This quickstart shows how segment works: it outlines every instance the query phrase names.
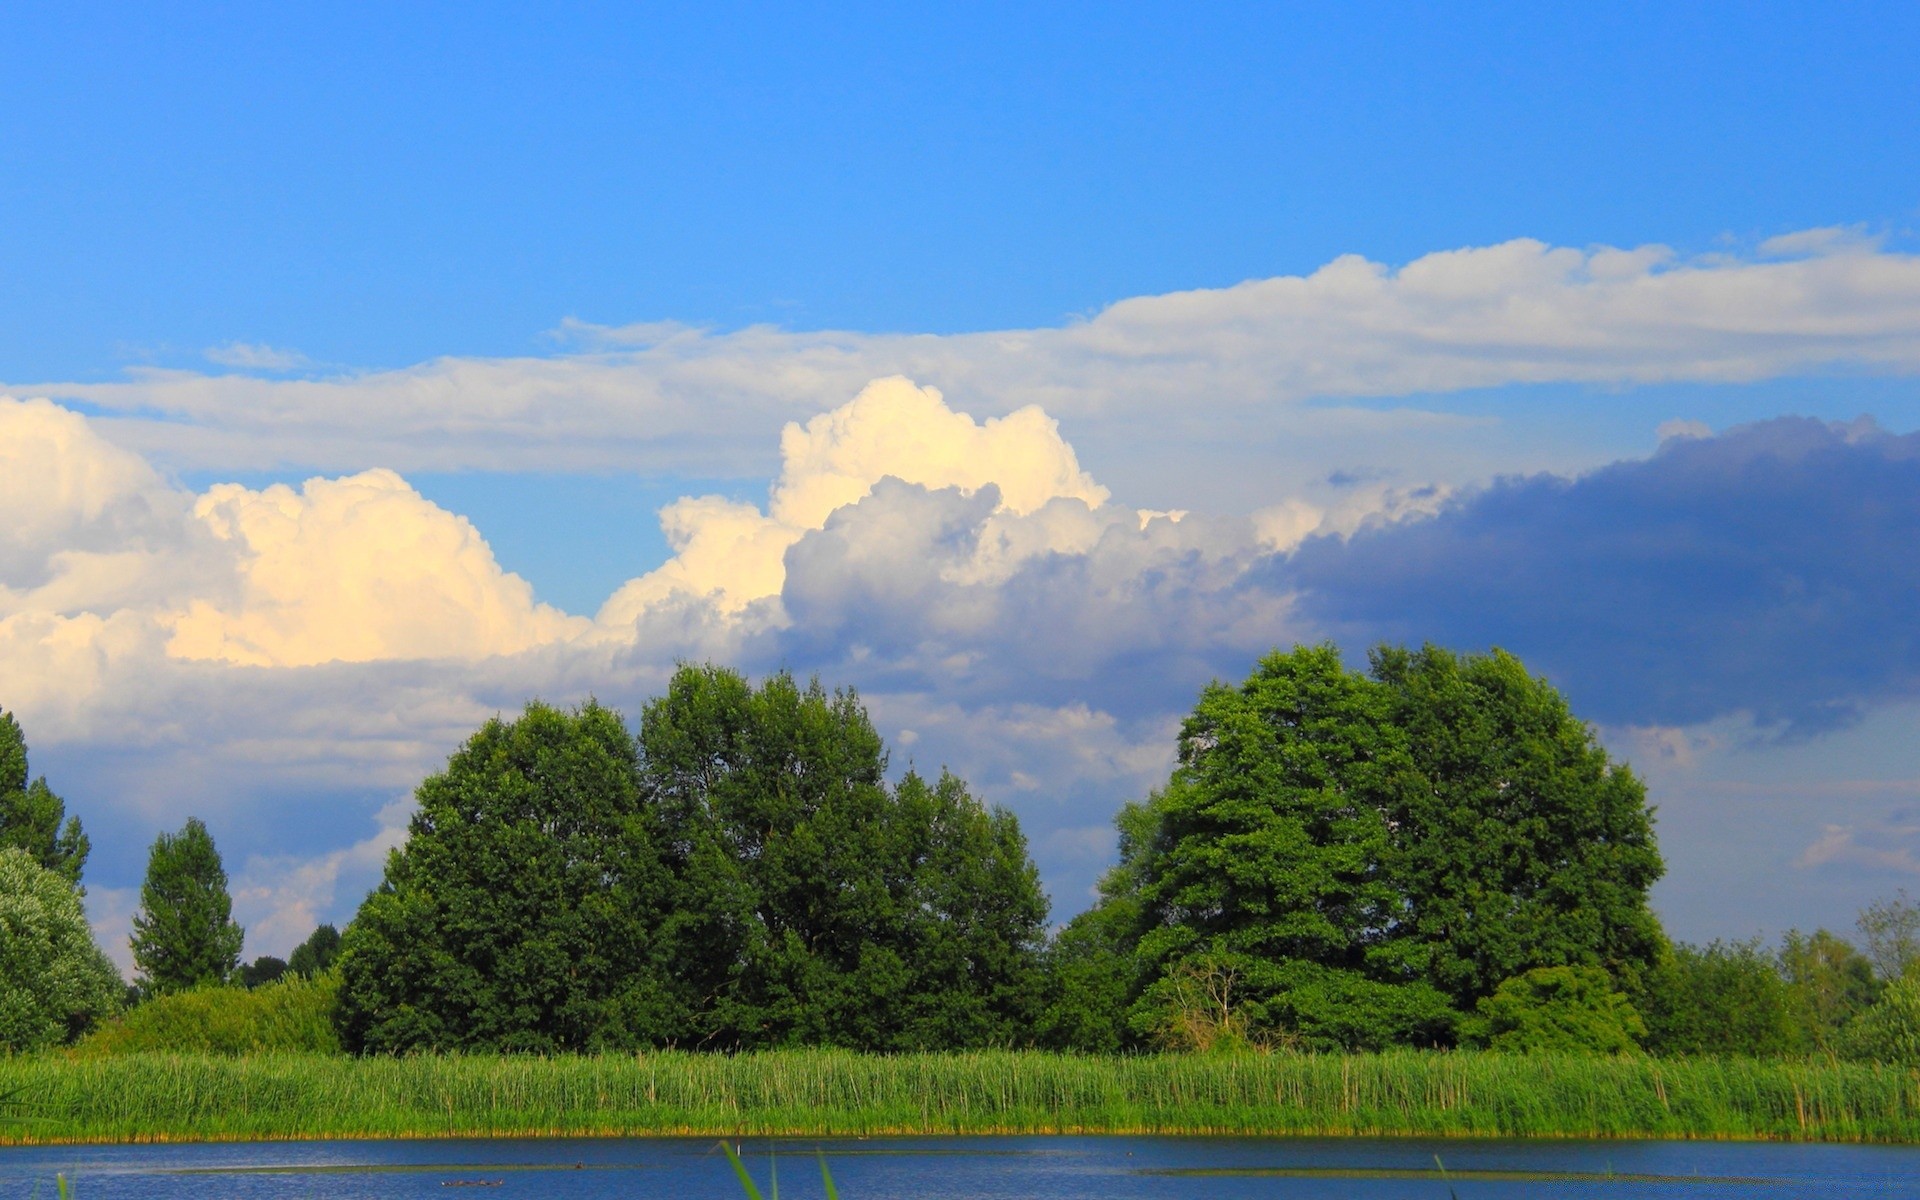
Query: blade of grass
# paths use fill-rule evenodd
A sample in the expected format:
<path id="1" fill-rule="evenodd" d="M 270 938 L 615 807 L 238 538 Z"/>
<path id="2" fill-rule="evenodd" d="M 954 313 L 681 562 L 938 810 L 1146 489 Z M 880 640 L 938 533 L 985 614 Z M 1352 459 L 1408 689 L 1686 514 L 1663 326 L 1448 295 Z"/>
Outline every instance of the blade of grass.
<path id="1" fill-rule="evenodd" d="M 828 1168 L 827 1162 L 822 1151 L 817 1151 L 825 1192 L 826 1200 L 839 1200 L 836 1186 Z"/>
<path id="2" fill-rule="evenodd" d="M 730 1143 L 721 1141 L 721 1148 L 736 1174 L 749 1200 L 765 1200 L 744 1165 L 739 1155 Z"/>

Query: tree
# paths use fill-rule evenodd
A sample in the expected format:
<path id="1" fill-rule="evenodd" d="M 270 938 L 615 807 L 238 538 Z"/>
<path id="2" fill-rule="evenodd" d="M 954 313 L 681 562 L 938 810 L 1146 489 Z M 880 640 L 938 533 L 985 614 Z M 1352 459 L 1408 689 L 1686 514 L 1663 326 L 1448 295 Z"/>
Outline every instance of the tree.
<path id="1" fill-rule="evenodd" d="M 41 865 L 65 877 L 71 886 L 78 888 L 90 844 L 77 817 L 66 817 L 64 803 L 48 786 L 44 777 L 29 779 L 27 747 L 23 733 L 13 714 L 0 710 L 0 847 L 11 846 L 26 850 Z"/>
<path id="2" fill-rule="evenodd" d="M 340 932 L 331 924 L 320 924 L 306 941 L 292 951 L 287 961 L 287 971 L 295 975 L 310 977 L 323 973 L 331 967 L 339 951 L 341 940 Z"/>
<path id="3" fill-rule="evenodd" d="M 1920 963 L 1920 905 L 1909 898 L 1903 888 L 1895 897 L 1876 902 L 1860 912 L 1858 924 L 1864 943 L 1865 953 L 1881 980 L 1889 982 L 1903 978 L 1916 963 Z"/>
<path id="4" fill-rule="evenodd" d="M 227 876 L 211 835 L 199 818 L 190 818 L 178 834 L 161 834 L 151 848 L 146 877 L 141 890 L 141 908 L 133 919 L 132 951 L 143 990 L 150 995 L 169 994 L 203 984 L 228 982 L 238 968 L 244 933 L 232 918 Z"/>
<path id="5" fill-rule="evenodd" d="M 641 769 L 676 901 L 661 934 L 674 945 L 670 1041 L 728 1048 L 823 1043 L 880 1050 L 996 1044 L 1028 1037 L 1040 998 L 1039 963 L 1046 904 L 1013 815 L 981 806 L 946 772 L 932 785 L 911 771 L 895 789 L 885 785 L 886 749 L 856 695 L 776 674 L 755 687 L 736 673 L 712 667 L 683 667 L 640 719 Z"/>
<path id="6" fill-rule="evenodd" d="M 1538 967 L 1506 981 L 1476 1006 L 1476 1012 L 1462 1023 L 1463 1039 L 1495 1050 L 1524 1053 L 1627 1054 L 1639 1051 L 1638 1039 L 1647 1032 L 1641 1018 L 1607 972 L 1597 967 Z"/>
<path id="7" fill-rule="evenodd" d="M 279 981 L 288 973 L 288 962 L 276 956 L 260 956 L 250 963 L 240 966 L 238 973 L 238 981 L 243 988 L 251 989 Z"/>
<path id="8" fill-rule="evenodd" d="M 1920 1068 L 1920 969 L 1915 969 L 1888 984 L 1879 999 L 1850 1025 L 1841 1043 L 1842 1051 L 1851 1057 L 1911 1068 Z"/>
<path id="9" fill-rule="evenodd" d="M 1851 1021 L 1874 1003 L 1881 989 L 1869 960 L 1847 941 L 1823 929 L 1807 936 L 1795 930 L 1786 933 L 1779 955 L 1780 970 L 1788 986 L 1790 1007 L 1799 1030 L 1799 1040 L 1805 1048 L 1830 1053 L 1839 1051 Z"/>
<path id="10" fill-rule="evenodd" d="M 1410 966 L 1467 1010 L 1508 979 L 1538 966 L 1598 966 L 1629 987 L 1656 961 L 1664 939 L 1647 897 L 1662 872 L 1644 786 L 1627 767 L 1612 763 L 1588 726 L 1573 716 L 1565 699 L 1548 681 L 1530 676 L 1518 658 L 1497 649 L 1487 656 L 1460 656 L 1430 645 L 1416 652 L 1384 646 L 1372 654 L 1372 674 L 1393 696 L 1390 720 L 1408 736 L 1407 748 L 1421 784 L 1396 792 L 1394 853 L 1387 865 L 1405 905 L 1406 935 L 1394 944 Z"/>
<path id="11" fill-rule="evenodd" d="M 0 848 L 0 1049 L 10 1053 L 29 1052 L 76 1038 L 95 1022 L 118 1010 L 122 987 L 120 977 L 93 939 L 78 895 L 65 875 L 42 866 L 30 853 L 16 847 Z"/>
<path id="12" fill-rule="evenodd" d="M 405 845 L 389 854 L 384 878 L 341 938 L 339 1011 L 343 1042 L 353 1051 L 482 1050 L 544 1053 L 626 1048 L 645 1044 L 653 1027 L 650 971 L 662 894 L 658 858 L 638 793 L 634 745 L 618 715 L 593 701 L 570 713 L 535 702 L 514 721 L 490 720 L 415 792 L 418 804 Z"/>
<path id="13" fill-rule="evenodd" d="M 1246 1011 L 1253 1024 L 1307 1044 L 1353 1048 L 1447 1039 L 1456 1016 L 1442 993 L 1401 965 L 1406 956 L 1392 951 L 1403 903 L 1397 883 L 1387 872 L 1395 835 L 1390 816 L 1411 803 L 1406 792 L 1420 783 L 1400 733 L 1389 722 L 1391 694 L 1344 668 L 1334 647 L 1321 645 L 1267 656 L 1241 687 L 1209 686 L 1181 730 L 1177 766 L 1166 788 L 1148 801 L 1149 818 L 1131 817 L 1137 832 L 1122 848 L 1135 857 L 1122 865 L 1138 895 L 1140 968 L 1149 981 L 1129 1018 L 1136 1032 L 1152 1036 L 1182 1018 L 1181 990 L 1195 961 L 1235 982 L 1229 1009 Z"/>
<path id="14" fill-rule="evenodd" d="M 1776 958 L 1754 940 L 1729 942 L 1716 941 L 1703 948 L 1682 943 L 1674 945 L 1649 974 L 1641 1009 L 1648 1028 L 1647 1049 L 1661 1055 L 1781 1055 L 1800 1048 L 1800 1035 L 1794 1019 L 1793 1000 Z"/>
<path id="15" fill-rule="evenodd" d="M 1449 1042 L 1456 1021 L 1505 980 L 1537 967 L 1596 966 L 1626 985 L 1649 968 L 1663 942 L 1646 893 L 1661 871 L 1643 788 L 1626 768 L 1612 764 L 1557 691 L 1504 652 L 1463 658 L 1430 646 L 1416 653 L 1385 646 L 1374 652 L 1372 677 L 1346 670 L 1332 645 L 1271 653 L 1241 687 L 1210 685 L 1182 729 L 1175 771 L 1164 789 L 1122 817 L 1122 864 L 1114 883 L 1136 903 L 1135 947 L 1141 975 L 1129 1022 L 1149 1037 L 1179 1010 L 1175 995 L 1195 958 L 1233 978 L 1239 1009 L 1281 1041 L 1350 1047 Z"/>
<path id="16" fill-rule="evenodd" d="M 344 934 L 340 953 L 342 1038 L 353 1050 L 480 1049 L 540 1052 L 669 1046 L 731 1049 L 796 1044 L 902 1049 L 1003 1044 L 1027 1038 L 1042 994 L 1039 964 L 1046 905 L 1015 818 L 977 802 L 951 774 L 931 783 L 914 773 L 888 788 L 885 749 L 856 697 L 776 675 L 756 688 L 730 670 L 684 667 L 643 714 L 636 740 L 613 712 L 592 703 L 570 714 L 532 703 L 516 722 L 492 721 L 417 791 L 420 809 L 381 883 Z"/>

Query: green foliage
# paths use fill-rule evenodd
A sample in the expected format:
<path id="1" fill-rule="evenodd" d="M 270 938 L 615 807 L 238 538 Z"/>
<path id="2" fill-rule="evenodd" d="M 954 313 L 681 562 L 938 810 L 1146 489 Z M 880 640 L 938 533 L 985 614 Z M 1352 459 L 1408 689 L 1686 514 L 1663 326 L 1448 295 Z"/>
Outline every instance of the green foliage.
<path id="1" fill-rule="evenodd" d="M 0 1050 L 13 1053 L 33 1051 L 66 1041 L 119 1008 L 122 985 L 118 974 L 94 942 L 75 888 L 65 875 L 44 867 L 22 848 L 0 848 Z"/>
<path id="2" fill-rule="evenodd" d="M 280 1053 L 339 1053 L 341 1049 L 333 1018 L 339 983 L 335 974 L 314 978 L 292 977 L 250 989 L 216 984 L 161 996 L 136 1006 L 80 1042 L 73 1052 L 84 1057 L 151 1053 L 237 1055 Z"/>
<path id="3" fill-rule="evenodd" d="M 1640 1004 L 1648 1028 L 1647 1049 L 1661 1055 L 1779 1055 L 1801 1049 L 1792 996 L 1776 959 L 1755 939 L 1725 943 L 1716 941 L 1705 947 L 1677 943 L 1649 975 Z"/>
<path id="4" fill-rule="evenodd" d="M 1128 1045 L 1129 1036 L 1123 1017 L 1132 991 L 1134 966 L 1130 936 L 1134 921 L 1123 905 L 1103 904 L 1075 916 L 1047 946 L 1044 963 L 1046 997 L 1035 1041 L 1052 1049 L 1094 1053 L 1113 1053 Z"/>
<path id="5" fill-rule="evenodd" d="M 1798 1043 L 1806 1049 L 1828 1053 L 1839 1052 L 1852 1019 L 1872 1005 L 1882 989 L 1869 960 L 1848 942 L 1823 929 L 1807 936 L 1796 930 L 1786 933 L 1779 955 L 1780 970 L 1788 986 L 1791 1011 L 1798 1030 Z"/>
<path id="6" fill-rule="evenodd" d="M 949 774 L 931 783 L 914 773 L 888 789 L 883 746 L 856 698 L 775 676 L 756 689 L 732 671 L 684 667 L 643 715 L 637 745 L 614 713 L 593 703 L 570 715 L 535 703 L 515 722 L 492 721 L 423 786 L 409 837 L 342 940 L 342 1033 L 355 1050 L 480 1049 L 544 1052 L 675 1045 L 723 1048 L 819 1043 L 890 1049 L 1009 1043 L 1027 1036 L 1042 998 L 1039 958 L 1046 905 L 1015 818 L 982 806 Z"/>
<path id="7" fill-rule="evenodd" d="M 625 1046 L 623 1016 L 646 1008 L 649 998 L 633 970 L 656 953 L 655 924 L 663 887 L 637 790 L 633 745 L 617 714 L 593 702 L 570 714 L 535 702 L 513 723 L 492 719 L 452 756 L 446 770 L 422 782 L 407 844 L 390 855 L 383 884 L 366 901 L 343 938 L 339 957 L 341 1033 L 354 1050 L 489 1049 L 544 1053 Z"/>
<path id="8" fill-rule="evenodd" d="M 1233 978 L 1233 1009 L 1279 1043 L 1350 1048 L 1449 1043 L 1457 1017 L 1506 979 L 1540 966 L 1590 966 L 1631 980 L 1647 970 L 1662 943 L 1646 892 L 1661 871 L 1642 784 L 1611 762 L 1557 692 L 1504 652 L 1464 659 L 1435 648 L 1375 651 L 1372 678 L 1347 670 L 1331 645 L 1269 654 L 1241 686 L 1210 685 L 1182 729 L 1177 766 L 1165 789 L 1122 814 L 1122 863 L 1102 887 L 1110 901 L 1133 904 L 1140 986 L 1128 1018 L 1134 1034 L 1167 1040 L 1170 1029 L 1191 1028 L 1189 961 Z"/>
<path id="9" fill-rule="evenodd" d="M 1417 652 L 1383 646 L 1372 654 L 1373 675 L 1393 696 L 1390 720 L 1404 735 L 1419 783 L 1396 791 L 1394 854 L 1386 865 L 1407 907 L 1407 927 L 1390 951 L 1466 1010 L 1504 981 L 1536 966 L 1595 966 L 1626 982 L 1653 965 L 1664 939 L 1646 896 L 1664 869 L 1655 845 L 1644 785 L 1626 767 L 1612 764 L 1587 725 L 1573 716 L 1560 692 L 1505 651 L 1463 658 L 1430 645 Z"/>
<path id="10" fill-rule="evenodd" d="M 1920 1068 L 1920 968 L 1910 968 L 1907 974 L 1887 985 L 1879 999 L 1857 1017 L 1846 1030 L 1841 1043 L 1842 1051 L 1849 1057 L 1879 1062 L 1906 1068 Z"/>
<path id="11" fill-rule="evenodd" d="M 1863 939 L 1865 953 L 1882 981 L 1900 980 L 1920 963 L 1920 906 L 1902 890 L 1895 897 L 1874 903 L 1859 913 L 1858 927 Z"/>
<path id="12" fill-rule="evenodd" d="M 1479 1001 L 1476 1013 L 1461 1024 L 1464 1040 L 1505 1052 L 1626 1054 L 1637 1052 L 1646 1027 L 1624 993 L 1617 991 L 1611 977 L 1597 967 L 1539 967 L 1503 982 L 1492 995 Z"/>
<path id="13" fill-rule="evenodd" d="M 1003 1044 L 1027 1038 L 1041 998 L 1040 953 L 1046 906 L 1016 820 L 1005 811 L 985 809 L 947 773 L 931 785 L 912 772 L 891 792 L 885 785 L 886 750 L 856 696 L 775 674 L 756 689 L 731 670 L 685 667 L 641 716 L 639 737 L 645 794 L 662 831 L 660 842 L 675 901 L 662 931 L 675 947 L 654 1042 L 729 1048 L 806 1044 L 895 1049 Z"/>
<path id="14" fill-rule="evenodd" d="M 306 976 L 314 976 L 330 969 L 338 954 L 341 943 L 341 935 L 332 924 L 320 924 L 308 939 L 295 949 L 288 958 L 286 968 L 290 973 Z"/>
<path id="15" fill-rule="evenodd" d="M 0 709 L 0 847 L 18 847 L 33 856 L 37 863 L 65 877 L 71 886 L 78 888 L 90 845 L 77 817 L 66 818 L 64 802 L 48 788 L 44 777 L 29 780 L 27 745 L 21 728 L 12 714 Z"/>
<path id="16" fill-rule="evenodd" d="M 261 956 L 250 963 L 242 965 L 239 969 L 236 981 L 244 988 L 256 988 L 280 980 L 288 972 L 288 963 L 276 956 Z"/>
<path id="17" fill-rule="evenodd" d="M 161 834 L 151 848 L 147 874 L 141 890 L 141 908 L 133 919 L 132 951 L 145 993 L 163 995 L 207 984 L 226 982 L 236 972 L 243 941 L 243 929 L 232 919 L 227 876 L 210 833 L 198 818 L 190 818 L 178 834 Z"/>

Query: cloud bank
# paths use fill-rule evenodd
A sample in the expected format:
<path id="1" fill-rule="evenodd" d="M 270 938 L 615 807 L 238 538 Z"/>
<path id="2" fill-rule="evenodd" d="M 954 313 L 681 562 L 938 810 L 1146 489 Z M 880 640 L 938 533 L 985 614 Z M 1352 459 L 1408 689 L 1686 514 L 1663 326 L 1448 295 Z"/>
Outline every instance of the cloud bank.
<path id="1" fill-rule="evenodd" d="M 13 383 L 0 390 L 84 404 L 107 416 L 113 439 L 178 468 L 359 470 L 372 463 L 402 471 L 611 469 L 738 477 L 768 469 L 767 436 L 781 424 L 836 407 L 871 380 L 898 374 L 942 389 L 991 419 L 1037 404 L 1054 418 L 1131 437 L 1232 437 L 1236 429 L 1304 436 L 1422 431 L 1461 423 L 1445 413 L 1378 409 L 1373 400 L 1527 383 L 1743 382 L 1832 369 L 1909 373 L 1920 369 L 1920 261 L 1845 230 L 1813 230 L 1764 243 L 1751 254 L 1681 259 L 1664 247 L 1572 249 L 1529 240 L 1430 254 L 1396 269 L 1352 255 L 1307 274 L 1120 301 L 1087 319 L 1057 327 L 942 336 L 783 331 L 762 326 L 721 334 L 664 323 L 613 328 L 570 322 L 562 328 L 573 349 L 550 357 L 438 360 L 403 369 L 292 378 L 246 372 L 279 370 L 298 361 L 268 347 L 230 347 L 217 356 L 235 372 L 147 371 L 115 383 Z"/>

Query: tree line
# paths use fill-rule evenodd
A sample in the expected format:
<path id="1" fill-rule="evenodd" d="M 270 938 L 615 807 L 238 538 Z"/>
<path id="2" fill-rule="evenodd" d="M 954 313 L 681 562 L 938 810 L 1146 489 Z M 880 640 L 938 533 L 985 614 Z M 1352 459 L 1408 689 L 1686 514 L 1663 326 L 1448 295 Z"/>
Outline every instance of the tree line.
<path id="1" fill-rule="evenodd" d="M 241 963 L 242 940 L 213 838 L 197 819 L 154 842 L 132 942 L 139 980 L 125 998 L 79 912 L 87 838 L 41 778 L 28 782 L 25 741 L 12 717 L 0 720 L 0 924 L 41 930 L 0 950 L 11 1015 L 0 1014 L 0 1043 L 23 1049 L 69 1039 L 127 1003 L 206 986 L 264 986 L 288 972 L 337 979 L 336 1021 L 344 1046 L 361 1053 L 460 1050 L 535 1052 L 830 1045 L 884 1051 L 1023 1045 L 1092 1052 L 1415 1046 L 1674 1054 L 1834 1054 L 1920 1063 L 1920 909 L 1902 895 L 1862 913 L 1859 946 L 1829 931 L 1701 947 L 1669 942 L 1647 900 L 1663 869 L 1643 784 L 1605 752 L 1558 691 L 1509 655 L 1378 647 L 1364 672 L 1349 669 L 1331 645 L 1268 654 L 1243 683 L 1210 685 L 1182 727 L 1168 782 L 1119 813 L 1120 855 L 1093 907 L 1049 934 L 1048 906 L 1016 817 L 978 800 L 954 774 L 889 776 L 888 752 L 856 694 L 777 674 L 756 684 L 725 668 L 683 666 L 633 726 L 596 701 L 568 711 L 534 702 L 515 718 L 490 720 L 420 787 L 407 838 L 343 934 L 323 925 L 292 957 Z"/>

